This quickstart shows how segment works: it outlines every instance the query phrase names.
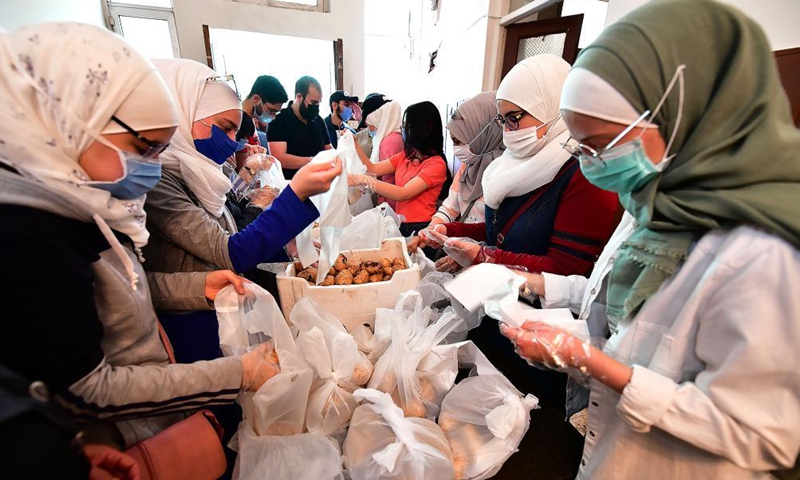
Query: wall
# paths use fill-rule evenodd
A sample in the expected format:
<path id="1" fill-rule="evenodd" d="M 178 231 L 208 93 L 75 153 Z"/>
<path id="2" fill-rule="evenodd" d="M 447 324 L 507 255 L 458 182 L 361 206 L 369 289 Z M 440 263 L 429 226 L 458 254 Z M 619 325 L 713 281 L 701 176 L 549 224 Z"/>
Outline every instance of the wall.
<path id="1" fill-rule="evenodd" d="M 302 37 L 334 41 L 339 38 L 343 39 L 344 61 L 344 87 L 353 95 L 364 96 L 364 40 L 363 19 L 364 13 L 363 0 L 330 0 L 330 13 L 311 12 L 282 8 L 269 7 L 225 0 L 173 0 L 176 25 L 182 57 L 206 63 L 205 46 L 202 31 L 202 24 L 212 27 Z M 249 45 L 253 53 L 253 61 L 257 62 L 261 56 L 268 57 L 269 51 L 260 51 L 257 45 Z M 331 43 L 331 56 L 334 47 Z"/>
<path id="2" fill-rule="evenodd" d="M 767 2 L 760 0 L 719 0 L 725 3 L 732 5 L 740 9 L 760 24 L 765 30 L 773 50 L 781 50 L 800 46 L 800 29 L 797 25 L 797 21 L 800 17 L 800 0 L 771 0 Z M 632 10 L 646 3 L 649 0 L 609 0 L 608 13 L 606 25 L 612 23 Z"/>
<path id="3" fill-rule="evenodd" d="M 104 21 L 101 0 L 1 0 L 0 5 L 0 27 L 9 30 L 25 24 L 55 21 L 75 21 L 94 24 L 100 26 L 105 26 Z"/>

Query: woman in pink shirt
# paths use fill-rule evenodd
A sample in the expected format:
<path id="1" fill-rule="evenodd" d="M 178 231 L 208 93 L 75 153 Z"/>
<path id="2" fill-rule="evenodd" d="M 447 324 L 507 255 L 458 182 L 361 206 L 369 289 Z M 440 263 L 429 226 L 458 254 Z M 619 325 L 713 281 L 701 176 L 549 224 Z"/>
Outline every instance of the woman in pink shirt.
<path id="1" fill-rule="evenodd" d="M 403 150 L 389 159 L 373 163 L 356 144 L 361 159 L 370 175 L 350 175 L 348 185 L 353 186 L 362 186 L 388 199 L 396 201 L 396 212 L 406 218 L 399 228 L 403 236 L 408 236 L 428 225 L 436 210 L 438 197 L 446 180 L 447 168 L 443 151 L 443 130 L 439 111 L 432 102 L 422 102 L 409 106 L 403 118 L 402 126 Z M 395 174 L 395 185 L 373 178 L 389 174 Z M 368 117 L 368 121 L 377 111 Z"/>

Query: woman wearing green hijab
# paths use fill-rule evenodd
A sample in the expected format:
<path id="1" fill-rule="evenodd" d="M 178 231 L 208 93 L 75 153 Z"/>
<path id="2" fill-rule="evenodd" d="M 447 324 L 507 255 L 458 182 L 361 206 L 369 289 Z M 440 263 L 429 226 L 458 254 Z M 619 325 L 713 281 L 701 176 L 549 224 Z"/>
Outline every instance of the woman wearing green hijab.
<path id="1" fill-rule="evenodd" d="M 792 126 L 787 99 L 780 85 L 770 47 L 761 29 L 739 11 L 708 0 L 654 0 L 612 25 L 579 58 L 565 83 L 561 107 L 572 137 L 565 147 L 579 159 L 584 176 L 597 186 L 618 193 L 623 206 L 636 218 L 636 228 L 617 252 L 617 259 L 596 302 L 606 308 L 612 334 L 601 351 L 545 324 L 527 323 L 522 329 L 502 328 L 522 357 L 569 371 L 591 383 L 589 424 L 579 478 L 704 478 L 745 479 L 770 478 L 770 471 L 792 467 L 800 449 L 800 279 L 800 132 Z"/>

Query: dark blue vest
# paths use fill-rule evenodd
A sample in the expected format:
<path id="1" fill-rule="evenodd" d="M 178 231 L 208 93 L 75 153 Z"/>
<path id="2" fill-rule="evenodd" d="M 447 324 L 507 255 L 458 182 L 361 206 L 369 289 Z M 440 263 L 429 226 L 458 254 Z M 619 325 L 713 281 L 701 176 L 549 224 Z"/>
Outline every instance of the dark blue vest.
<path id="1" fill-rule="evenodd" d="M 533 191 L 517 197 L 505 198 L 496 210 L 486 206 L 486 216 L 487 244 L 512 253 L 535 255 L 546 255 L 550 246 L 550 242 L 561 197 L 579 166 L 576 160 L 570 159 L 561 169 L 554 180 L 550 183 Z M 516 215 L 534 196 L 539 196 L 513 223 L 504 236 L 502 233 L 508 224 Z"/>

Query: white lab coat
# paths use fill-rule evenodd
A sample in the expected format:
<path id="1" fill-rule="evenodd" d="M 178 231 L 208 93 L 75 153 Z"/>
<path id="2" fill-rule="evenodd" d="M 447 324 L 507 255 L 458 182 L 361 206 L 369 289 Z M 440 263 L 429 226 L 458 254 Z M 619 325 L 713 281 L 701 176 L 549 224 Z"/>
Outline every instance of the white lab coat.
<path id="1" fill-rule="evenodd" d="M 747 227 L 740 227 L 732 231 L 714 231 L 703 236 L 678 272 L 648 301 L 633 320 L 621 323 L 605 345 L 604 352 L 635 369 L 630 382 L 620 396 L 594 379 L 591 386 L 588 429 L 579 479 L 754 479 L 769 478 L 767 471 L 792 467 L 800 449 L 800 333 L 800 253 L 788 243 L 772 235 Z"/>

